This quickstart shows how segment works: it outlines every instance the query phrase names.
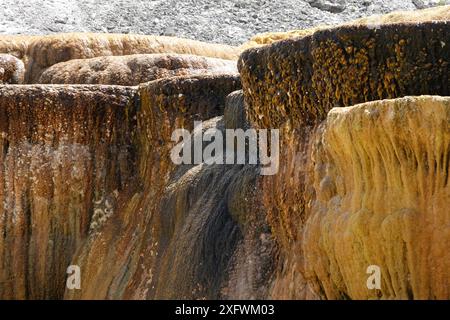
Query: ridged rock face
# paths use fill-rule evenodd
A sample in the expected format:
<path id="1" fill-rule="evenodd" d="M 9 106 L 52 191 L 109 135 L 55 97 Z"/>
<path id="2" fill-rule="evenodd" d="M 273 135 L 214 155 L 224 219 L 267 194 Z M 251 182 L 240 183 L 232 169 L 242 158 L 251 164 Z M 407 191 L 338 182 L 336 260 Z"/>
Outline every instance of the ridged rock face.
<path id="1" fill-rule="evenodd" d="M 217 59 L 191 55 L 159 54 L 145 54 L 143 55 L 113 56 L 91 58 L 93 59 L 77 59 L 56 64 L 44 71 L 38 82 L 41 83 L 56 83 L 75 84 L 79 83 L 88 84 L 101 84 L 134 85 L 166 77 L 201 74 L 237 73 L 236 61 L 231 60 Z"/>
<path id="2" fill-rule="evenodd" d="M 218 299 L 261 299 L 267 297 L 275 258 L 274 242 L 264 217 L 258 193 L 259 167 L 252 165 L 212 165 L 200 164 L 179 166 L 173 173 L 169 182 L 164 191 L 161 204 L 161 212 L 158 217 L 160 234 L 158 240 L 161 249 L 154 263 L 152 287 L 147 297 L 161 299 Z M 237 122 L 229 118 L 234 116 L 230 110 L 243 111 L 242 91 L 235 91 L 226 98 L 224 117 L 217 117 L 203 123 L 203 130 L 194 129 L 193 137 L 211 128 L 222 131 L 232 122 L 234 128 L 246 128 L 245 115 Z"/>
<path id="3" fill-rule="evenodd" d="M 0 151 L 0 229 L 3 235 L 0 239 L 0 283 L 0 297 L 4 299 L 19 298 L 37 299 L 48 298 L 61 298 L 65 287 L 66 269 L 76 249 L 87 236 L 93 214 L 99 218 L 113 214 L 117 198 L 133 176 L 135 151 L 132 147 L 133 133 L 136 124 L 134 98 L 135 90 L 123 87 L 79 86 L 9 86 L 0 86 Z"/>
<path id="4" fill-rule="evenodd" d="M 409 95 L 432 94 L 445 96 L 449 94 L 449 53 L 447 46 L 450 25 L 444 22 L 416 24 L 388 24 L 375 29 L 362 26 L 348 26 L 318 31 L 311 36 L 280 41 L 268 46 L 246 50 L 241 56 L 239 63 L 247 113 L 253 126 L 264 128 L 280 128 L 280 169 L 277 175 L 262 178 L 260 183 L 262 202 L 274 237 L 280 250 L 280 258 L 270 293 L 270 297 L 295 299 L 334 298 L 352 296 L 350 292 L 342 289 L 342 282 L 339 293 L 326 294 L 312 272 L 339 274 L 336 263 L 326 270 L 315 261 L 326 260 L 325 250 L 306 253 L 312 246 L 304 246 L 303 232 L 305 223 L 312 223 L 307 213 L 316 199 L 333 192 L 333 186 L 327 188 L 325 179 L 323 189 L 318 190 L 309 182 L 318 175 L 311 164 L 311 151 L 318 127 L 332 108 L 350 106 L 363 102 Z M 443 293 L 444 288 L 436 289 L 429 284 L 430 295 Z M 330 208 L 330 219 L 321 228 L 333 228 L 332 213 Z M 444 264 L 440 261 L 429 261 L 429 266 L 440 268 Z M 386 294 L 386 297 L 403 297 L 399 294 Z M 366 267 L 361 271 L 367 280 Z M 441 201 L 437 206 L 445 207 Z M 359 286 L 366 286 L 365 280 Z"/>
<path id="5" fill-rule="evenodd" d="M 448 48 L 450 29 L 450 24 L 443 22 L 416 24 L 390 24 L 378 29 L 361 26 L 351 26 L 319 31 L 308 37 L 279 41 L 270 46 L 246 50 L 240 57 L 239 64 L 246 101 L 249 107 L 249 117 L 258 127 L 278 127 L 288 119 L 292 120 L 294 124 L 309 125 L 323 119 L 331 108 L 349 106 L 363 102 L 407 95 L 434 94 L 450 95 L 448 83 L 450 52 Z"/>
<path id="6" fill-rule="evenodd" d="M 13 56 L 26 62 L 27 58 L 26 54 L 30 43 L 35 37 L 34 36 L 16 35 L 5 35 L 1 34 L 0 37 L 0 53 L 4 53 L 13 55 Z"/>
<path id="7" fill-rule="evenodd" d="M 7 54 L 0 54 L 0 84 L 19 84 L 23 83 L 24 79 L 24 71 L 25 71 L 23 62 L 17 58 L 11 55 Z"/>
<path id="8" fill-rule="evenodd" d="M 354 299 L 380 298 L 421 299 L 450 299 L 450 281 L 448 275 L 450 268 L 450 212 L 448 208 L 450 201 L 449 167 L 450 155 L 450 98 L 423 96 L 373 102 L 343 109 L 333 109 L 315 138 L 311 164 L 314 173 L 311 180 L 316 196 L 310 207 L 304 233 L 303 245 L 308 279 L 316 284 L 316 289 L 329 299 L 336 299 L 346 297 Z M 381 268 L 381 290 L 368 290 L 366 268 L 374 264 Z"/>
<path id="9" fill-rule="evenodd" d="M 169 226 L 182 225 L 183 216 L 178 216 L 166 205 L 161 205 L 164 191 L 175 168 L 169 156 L 170 151 L 175 142 L 170 141 L 173 130 L 179 128 L 192 129 L 194 120 L 206 120 L 223 113 L 226 95 L 240 88 L 238 76 L 213 76 L 179 77 L 159 80 L 140 86 L 140 110 L 138 116 L 138 162 L 139 180 L 134 189 L 129 189 L 128 201 L 122 203 L 117 214 L 113 216 L 110 222 L 89 238 L 88 242 L 73 260 L 73 264 L 79 264 L 85 277 L 90 281 L 84 284 L 82 291 L 66 291 L 66 298 L 129 298 L 140 299 L 168 295 L 163 292 L 164 282 L 158 282 L 159 266 L 165 261 L 170 260 L 170 247 L 172 231 Z M 176 269 L 171 269 L 176 273 L 183 274 L 188 265 L 183 263 Z M 190 286 L 189 292 L 184 289 L 178 292 L 179 296 L 195 295 Z M 171 294 L 177 294 L 176 290 Z"/>
<path id="10" fill-rule="evenodd" d="M 450 298 L 449 213 L 450 106 L 449 95 L 450 23 L 442 21 L 449 13 L 441 8 L 408 15 L 398 14 L 336 28 L 320 30 L 243 52 L 238 63 L 242 78 L 229 69 L 239 49 L 165 37 L 126 35 L 75 34 L 39 37 L 0 37 L 0 50 L 24 61 L 25 81 L 107 83 L 131 86 L 91 85 L 0 85 L 0 298 L 133 299 L 245 299 Z M 196 137 L 208 129 L 246 129 L 255 128 L 280 129 L 279 172 L 272 176 L 261 176 L 258 165 L 174 164 L 170 157 L 174 129 L 186 128 Z M 81 290 L 66 289 L 66 269 L 70 264 L 81 267 Z M 376 265 L 381 268 L 381 290 L 367 289 L 367 267 Z M 204 121 L 202 130 L 193 128 L 195 119 Z M 227 74 L 204 74 L 224 68 Z M 391 22 L 422 21 L 416 24 Z"/>
<path id="11" fill-rule="evenodd" d="M 30 58 L 30 64 L 27 71 L 28 82 L 37 82 L 41 73 L 47 68 L 57 63 L 73 59 L 80 59 L 91 58 L 100 56 L 121 55 L 126 55 L 144 53 L 167 53 L 190 54 L 209 57 L 214 57 L 228 59 L 236 59 L 237 53 L 233 47 L 222 45 L 208 44 L 197 41 L 169 37 L 165 37 L 137 35 L 105 34 L 66 34 L 51 36 L 46 36 L 35 40 L 30 46 L 29 52 Z"/>
<path id="12" fill-rule="evenodd" d="M 14 55 L 24 61 L 26 68 L 26 83 L 37 83 L 42 73 L 49 67 L 58 63 L 74 59 L 85 59 L 103 56 L 116 56 L 138 54 L 164 53 L 187 54 L 233 60 L 238 59 L 239 49 L 230 46 L 215 44 L 209 44 L 197 41 L 161 36 L 109 34 L 71 33 L 55 35 L 26 37 L 22 36 L 0 36 L 0 52 Z"/>
<path id="13" fill-rule="evenodd" d="M 273 244 L 267 225 L 258 216 L 260 206 L 256 201 L 258 168 L 254 166 L 211 165 L 201 164 L 192 166 L 182 166 L 177 168 L 164 191 L 161 203 L 161 211 L 154 224 L 160 232 L 156 240 L 159 244 L 158 256 L 155 260 L 152 270 L 153 280 L 147 297 L 161 299 L 263 298 L 267 296 L 269 279 L 273 264 Z M 203 132 L 209 128 L 224 129 L 222 116 L 207 121 L 203 125 Z M 200 131 L 196 130 L 193 135 L 199 135 Z"/>
<path id="14" fill-rule="evenodd" d="M 450 25 L 441 22 L 415 25 L 387 25 L 378 30 L 369 29 L 365 27 L 344 27 L 316 32 L 313 36 L 291 40 L 280 41 L 267 47 L 251 49 L 243 53 L 239 62 L 248 117 L 255 127 L 281 128 L 280 163 L 283 164 L 277 176 L 265 178 L 266 208 L 276 234 L 285 247 L 289 247 L 289 243 L 297 239 L 298 225 L 303 215 L 305 203 L 304 194 L 310 192 L 305 182 L 306 167 L 304 168 L 311 135 L 315 127 L 322 122 L 331 108 L 350 106 L 356 103 L 387 98 L 393 98 L 409 94 L 429 94 L 448 95 L 450 88 L 448 84 L 450 54 L 443 43 L 447 43 Z"/>

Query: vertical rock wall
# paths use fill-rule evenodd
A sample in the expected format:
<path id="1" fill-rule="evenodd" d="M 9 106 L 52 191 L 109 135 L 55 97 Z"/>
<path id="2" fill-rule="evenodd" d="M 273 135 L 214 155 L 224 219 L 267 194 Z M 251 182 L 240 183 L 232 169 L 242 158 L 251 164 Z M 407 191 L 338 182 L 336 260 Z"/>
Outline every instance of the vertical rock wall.
<path id="1" fill-rule="evenodd" d="M 138 115 L 138 152 L 139 156 L 137 169 L 139 173 L 139 182 L 134 190 L 129 188 L 129 201 L 123 202 L 118 214 L 101 230 L 90 238 L 87 245 L 74 257 L 73 262 L 82 266 L 82 272 L 90 281 L 85 284 L 82 291 L 66 291 L 66 298 L 104 298 L 143 299 L 157 296 L 158 284 L 158 267 L 163 261 L 173 230 L 162 227 L 167 219 L 173 219 L 174 223 L 181 217 L 163 215 L 164 211 L 161 201 L 165 187 L 175 166 L 170 159 L 170 149 L 175 144 L 171 140 L 172 131 L 177 128 L 192 129 L 194 120 L 206 120 L 223 113 L 226 95 L 240 88 L 239 77 L 223 75 L 219 76 L 176 77 L 156 81 L 140 86 L 140 107 Z M 172 270 L 181 274 L 186 266 L 182 264 L 179 269 Z M 159 289 L 164 288 L 164 282 L 162 282 Z M 176 293 L 183 296 L 183 290 Z"/>
<path id="2" fill-rule="evenodd" d="M 331 29 L 320 30 L 307 37 L 280 41 L 265 47 L 246 50 L 241 55 L 238 66 L 242 77 L 243 89 L 249 109 L 249 117 L 257 127 L 279 127 L 289 119 L 296 125 L 313 125 L 318 121 L 322 121 L 331 108 L 349 106 L 363 102 L 407 95 L 417 95 L 435 93 L 449 96 L 449 62 L 448 37 L 450 26 L 446 21 L 415 24 L 389 24 L 376 29 L 366 26 L 348 26 Z"/>
<path id="3" fill-rule="evenodd" d="M 238 62 L 241 78 L 231 70 L 225 74 L 205 75 L 217 66 L 232 65 L 238 49 L 164 37 L 117 35 L 76 34 L 40 37 L 0 37 L 0 51 L 10 55 L 4 65 L 21 58 L 25 66 L 25 82 L 64 82 L 68 85 L 0 85 L 0 298 L 158 299 L 273 298 L 296 299 L 449 298 L 450 286 L 445 273 L 450 268 L 448 214 L 450 191 L 448 185 L 450 136 L 449 127 L 449 27 L 445 12 L 440 8 L 409 16 L 395 15 L 356 22 L 336 28 L 306 31 L 298 37 L 245 51 Z M 274 176 L 260 176 L 258 165 L 238 165 L 174 164 L 170 158 L 173 130 L 183 128 L 192 131 L 195 120 L 203 120 L 205 128 L 193 130 L 193 137 L 209 129 L 261 128 L 280 129 L 280 171 Z M 81 290 L 65 290 L 66 267 L 71 264 L 81 267 Z M 368 265 L 381 267 L 381 289 L 369 291 L 366 285 Z M 144 80 L 155 80 L 135 87 L 101 85 L 69 85 L 74 82 L 135 85 Z M 184 54 L 232 59 L 228 62 L 202 57 L 174 56 Z M 187 67 L 186 75 L 176 67 L 176 61 Z M 164 54 L 116 57 L 139 53 Z"/>
<path id="4" fill-rule="evenodd" d="M 240 57 L 239 64 L 247 110 L 251 123 L 258 128 L 281 128 L 280 171 L 276 176 L 263 178 L 261 184 L 263 201 L 268 220 L 281 252 L 277 275 L 273 284 L 272 298 L 345 298 L 350 296 L 349 291 L 341 290 L 339 296 L 330 294 L 317 286 L 316 279 L 310 277 L 310 271 L 305 270 L 308 257 L 309 263 L 321 257 L 305 254 L 311 248 L 303 245 L 304 224 L 309 220 L 307 213 L 322 191 L 312 187 L 311 181 L 320 173 L 319 168 L 313 168 L 311 164 L 312 142 L 320 138 L 318 128 L 331 108 L 351 106 L 358 103 L 375 100 L 400 97 L 407 95 L 434 94 L 445 96 L 449 94 L 449 58 L 448 43 L 449 25 L 445 22 L 427 22 L 418 24 L 389 24 L 373 28 L 365 26 L 345 26 L 334 29 L 320 30 L 309 36 L 276 42 L 271 45 L 247 50 Z M 400 293 L 390 294 L 382 292 L 390 297 L 403 297 Z M 336 268 L 327 271 L 334 273 Z M 354 258 L 347 256 L 349 262 Z M 325 188 L 323 192 L 331 192 Z"/>
<path id="5" fill-rule="evenodd" d="M 0 226 L 2 236 L 0 240 L 0 273 L 1 279 L 0 294 L 1 298 L 20 298 L 37 299 L 62 297 L 65 286 L 66 269 L 76 248 L 80 246 L 88 234 L 93 214 L 104 216 L 104 212 L 109 210 L 113 214 L 116 197 L 127 185 L 134 173 L 135 151 L 132 146 L 133 134 L 136 123 L 136 110 L 134 102 L 135 89 L 116 87 L 12 86 L 0 86 L 0 133 L 1 158 L 0 193 Z"/>
<path id="6" fill-rule="evenodd" d="M 391 299 L 448 299 L 450 295 L 450 281 L 447 273 L 450 268 L 450 255 L 448 250 L 450 243 L 450 213 L 448 206 L 450 199 L 449 171 L 450 143 L 450 98 L 444 97 L 422 96 L 372 102 L 347 108 L 333 109 L 315 139 L 311 158 L 314 174 L 311 182 L 314 187 L 316 198 L 308 209 L 303 241 L 308 280 L 316 283 L 316 289 L 328 298 L 335 299 L 343 298 L 360 299 L 376 298 Z M 368 277 L 366 270 L 371 264 L 381 267 L 381 290 L 368 290 L 366 283 Z"/>

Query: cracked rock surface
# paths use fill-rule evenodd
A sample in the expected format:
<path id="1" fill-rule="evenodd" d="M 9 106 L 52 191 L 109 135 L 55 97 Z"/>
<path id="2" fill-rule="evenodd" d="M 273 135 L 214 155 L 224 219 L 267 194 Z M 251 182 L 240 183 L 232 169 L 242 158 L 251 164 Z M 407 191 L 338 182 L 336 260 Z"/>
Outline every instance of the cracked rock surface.
<path id="1" fill-rule="evenodd" d="M 258 33 L 282 31 L 307 28 L 318 25 L 339 23 L 364 16 L 391 12 L 398 10 L 409 10 L 442 4 L 450 4 L 449 0 L 274 0 L 137 0 L 133 1 L 109 0 L 0 0 L 0 34 L 46 34 L 62 32 L 97 32 L 149 34 L 175 36 L 205 41 L 238 45 Z"/>

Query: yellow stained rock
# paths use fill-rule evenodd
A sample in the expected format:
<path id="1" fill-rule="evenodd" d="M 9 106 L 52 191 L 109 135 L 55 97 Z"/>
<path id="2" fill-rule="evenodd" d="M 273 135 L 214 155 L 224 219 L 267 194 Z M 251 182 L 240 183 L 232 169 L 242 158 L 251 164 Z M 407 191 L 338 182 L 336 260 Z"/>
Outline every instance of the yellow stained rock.
<path id="1" fill-rule="evenodd" d="M 308 210 L 302 238 L 299 243 L 303 248 L 307 280 L 314 284 L 317 292 L 321 292 L 329 299 L 349 298 L 354 299 L 382 298 L 387 299 L 450 299 L 450 283 L 448 273 L 450 269 L 450 213 L 449 208 L 450 198 L 449 167 L 450 151 L 450 101 L 449 97 L 421 96 L 371 102 L 351 107 L 333 109 L 317 134 L 311 156 L 312 182 L 316 196 Z M 372 264 L 381 268 L 381 290 L 368 290 L 366 269 Z"/>
<path id="2" fill-rule="evenodd" d="M 104 56 L 113 56 L 150 53 L 164 53 L 187 54 L 225 59 L 236 60 L 240 51 L 234 47 L 218 44 L 212 44 L 191 40 L 172 37 L 145 35 L 77 33 L 62 34 L 39 36 L 0 36 L 0 53 L 9 53 L 23 60 L 26 67 L 26 83 L 36 83 L 44 70 L 57 63 L 75 59 L 83 59 Z"/>
<path id="3" fill-rule="evenodd" d="M 89 59 L 75 59 L 64 62 L 58 63 L 45 70 L 38 80 L 39 83 L 90 84 L 105 84 L 126 85 L 131 86 L 167 77 L 206 74 L 237 74 L 236 61 L 183 54 L 138 54 L 134 55 L 97 57 Z"/>

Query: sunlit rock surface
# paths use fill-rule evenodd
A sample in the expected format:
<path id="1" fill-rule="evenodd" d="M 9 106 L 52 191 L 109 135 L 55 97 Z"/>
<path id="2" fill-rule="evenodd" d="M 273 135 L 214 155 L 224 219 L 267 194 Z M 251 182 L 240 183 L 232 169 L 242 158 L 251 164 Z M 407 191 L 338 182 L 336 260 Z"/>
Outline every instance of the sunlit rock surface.
<path id="1" fill-rule="evenodd" d="M 35 38 L 34 36 L 18 35 L 0 35 L 0 52 L 13 55 L 17 58 L 23 60 L 25 64 L 28 58 L 26 55 L 30 42 Z"/>
<path id="2" fill-rule="evenodd" d="M 236 61 L 190 55 L 162 54 L 142 54 L 140 55 L 114 56 L 99 57 L 88 59 L 76 59 L 56 64 L 45 70 L 37 82 L 42 83 L 89 84 L 105 84 L 126 85 L 131 86 L 150 81 L 168 77 L 188 75 L 203 74 L 237 73 Z"/>
<path id="3" fill-rule="evenodd" d="M 171 37 L 142 35 L 106 34 L 76 33 L 41 36 L 0 36 L 0 53 L 8 53 L 24 60 L 27 72 L 25 82 L 30 83 L 37 83 L 42 73 L 49 67 L 57 63 L 75 59 L 84 59 L 105 56 L 119 56 L 137 54 L 166 53 L 187 54 L 233 60 L 237 59 L 240 50 L 226 45 L 203 43 L 203 42 Z"/>
<path id="4" fill-rule="evenodd" d="M 305 31 L 298 37 L 279 41 L 245 51 L 239 58 L 240 77 L 233 70 L 240 48 L 208 44 L 167 37 L 124 35 L 70 34 L 40 37 L 0 36 L 0 52 L 11 55 L 6 61 L 22 61 L 25 67 L 24 82 L 61 82 L 65 85 L 0 85 L 0 280 L 0 298 L 105 299 L 374 299 L 449 299 L 450 286 L 445 273 L 449 268 L 449 134 L 449 35 L 448 12 L 444 7 L 407 15 L 402 13 L 328 29 Z M 261 176 L 257 165 L 174 164 L 170 158 L 173 130 L 185 127 L 193 137 L 213 128 L 219 131 L 252 128 L 281 129 L 279 172 L 273 176 Z M 66 267 L 77 264 L 81 269 L 81 290 L 66 289 Z M 368 290 L 366 285 L 368 265 L 381 267 L 381 290 Z M 195 119 L 204 121 L 203 130 L 193 128 Z M 131 86 L 101 85 L 91 83 L 121 84 Z M 73 82 L 90 84 L 66 85 Z"/>
<path id="5" fill-rule="evenodd" d="M 393 12 L 388 14 L 382 15 L 376 15 L 368 17 L 357 19 L 349 24 L 359 24 L 363 25 L 366 24 L 374 26 L 381 24 L 406 23 L 412 23 L 412 24 L 436 21 L 449 21 L 450 17 L 450 5 L 441 5 L 421 10 L 409 11 L 403 11 Z"/>
<path id="6" fill-rule="evenodd" d="M 410 24 L 389 24 L 377 29 L 360 26 L 348 26 L 318 31 L 307 37 L 279 41 L 269 46 L 247 50 L 241 56 L 239 63 L 247 114 L 252 125 L 261 128 L 281 128 L 280 169 L 277 175 L 262 178 L 260 191 L 267 218 L 281 253 L 270 297 L 295 299 L 330 298 L 351 298 L 349 291 L 341 291 L 342 295 L 329 295 L 320 288 L 310 272 L 315 259 L 327 259 L 322 256 L 304 255 L 308 247 L 303 245 L 304 224 L 309 222 L 307 213 L 316 198 L 325 196 L 334 190 L 331 186 L 326 188 L 327 180 L 323 181 L 324 189 L 316 190 L 310 181 L 317 175 L 311 163 L 312 142 L 317 138 L 317 128 L 325 119 L 330 109 L 338 107 L 347 107 L 364 102 L 409 95 L 432 94 L 445 96 L 449 95 L 449 53 L 447 49 L 449 25 L 445 22 L 432 22 L 414 25 Z M 440 268 L 446 264 L 441 261 L 434 261 L 435 268 Z M 406 297 L 398 293 L 385 295 L 390 298 Z M 439 294 L 447 289 L 433 289 L 429 286 L 429 290 Z M 339 273 L 334 268 L 323 272 Z M 366 277 L 366 266 L 361 271 Z M 359 286 L 366 286 L 364 281 Z"/>
<path id="7" fill-rule="evenodd" d="M 422 96 L 372 102 L 347 108 L 333 109 L 315 138 L 312 154 L 312 163 L 314 174 L 311 180 L 316 195 L 308 210 L 303 242 L 308 279 L 315 283 L 317 291 L 331 299 L 347 298 L 356 299 L 380 298 L 411 299 L 450 299 L 450 283 L 448 275 L 450 268 L 450 212 L 448 208 L 450 197 L 449 170 L 450 130 L 450 98 Z M 381 267 L 381 290 L 368 290 L 366 270 L 371 264 Z"/>

